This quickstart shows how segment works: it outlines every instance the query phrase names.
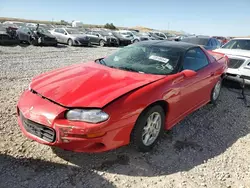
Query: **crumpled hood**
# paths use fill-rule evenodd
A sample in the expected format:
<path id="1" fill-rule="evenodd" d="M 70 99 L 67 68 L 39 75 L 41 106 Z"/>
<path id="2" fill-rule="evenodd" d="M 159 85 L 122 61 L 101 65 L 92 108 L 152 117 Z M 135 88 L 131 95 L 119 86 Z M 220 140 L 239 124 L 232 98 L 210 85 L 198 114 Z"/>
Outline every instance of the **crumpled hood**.
<path id="1" fill-rule="evenodd" d="M 220 48 L 213 51 L 217 52 L 224 53 L 224 54 L 229 55 L 239 56 L 250 57 L 250 50 L 246 50 L 234 49 L 228 49 Z"/>
<path id="2" fill-rule="evenodd" d="M 158 75 L 140 74 L 140 73 L 125 71 L 111 68 L 92 62 L 84 63 L 71 66 L 52 71 L 38 76 L 33 79 L 31 85 L 31 89 L 45 97 L 51 100 L 64 106 L 71 107 L 94 107 L 101 108 L 110 102 L 124 94 L 132 90 L 165 77 L 166 76 Z"/>

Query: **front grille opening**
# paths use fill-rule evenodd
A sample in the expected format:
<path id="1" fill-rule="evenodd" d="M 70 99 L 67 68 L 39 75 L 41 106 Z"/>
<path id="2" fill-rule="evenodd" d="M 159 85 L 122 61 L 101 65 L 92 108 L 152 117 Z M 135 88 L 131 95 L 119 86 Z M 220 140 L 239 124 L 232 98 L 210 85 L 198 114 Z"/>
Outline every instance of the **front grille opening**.
<path id="1" fill-rule="evenodd" d="M 27 132 L 36 136 L 48 142 L 52 143 L 54 142 L 56 138 L 56 134 L 54 129 L 48 127 L 43 125 L 30 120 L 25 118 L 21 112 L 20 113 L 20 117 L 23 125 Z"/>
<path id="2" fill-rule="evenodd" d="M 230 58 L 229 61 L 228 66 L 229 68 L 238 69 L 244 62 L 244 60 L 242 59 L 234 59 Z"/>

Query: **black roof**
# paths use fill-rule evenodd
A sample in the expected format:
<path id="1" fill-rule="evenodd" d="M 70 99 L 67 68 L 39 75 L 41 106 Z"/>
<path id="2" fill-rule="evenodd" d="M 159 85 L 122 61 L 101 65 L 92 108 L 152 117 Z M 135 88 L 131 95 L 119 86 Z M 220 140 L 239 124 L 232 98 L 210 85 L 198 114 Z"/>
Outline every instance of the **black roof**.
<path id="1" fill-rule="evenodd" d="M 147 41 L 144 41 L 137 44 L 152 46 L 170 47 L 175 48 L 179 48 L 181 50 L 185 51 L 189 49 L 190 48 L 195 47 L 199 47 L 199 46 L 194 44 L 183 42 L 175 41 L 159 40 L 151 40 Z"/>

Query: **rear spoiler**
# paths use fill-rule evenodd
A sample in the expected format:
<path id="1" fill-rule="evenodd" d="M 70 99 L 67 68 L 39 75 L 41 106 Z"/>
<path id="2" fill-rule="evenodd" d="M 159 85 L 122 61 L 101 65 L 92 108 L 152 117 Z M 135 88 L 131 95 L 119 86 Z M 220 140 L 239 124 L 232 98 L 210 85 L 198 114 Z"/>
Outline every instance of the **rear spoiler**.
<path id="1" fill-rule="evenodd" d="M 229 61 L 228 56 L 223 53 L 213 51 L 209 50 L 207 50 L 208 53 L 216 59 L 216 61 L 218 61 L 224 58 L 225 58 L 227 62 Z"/>

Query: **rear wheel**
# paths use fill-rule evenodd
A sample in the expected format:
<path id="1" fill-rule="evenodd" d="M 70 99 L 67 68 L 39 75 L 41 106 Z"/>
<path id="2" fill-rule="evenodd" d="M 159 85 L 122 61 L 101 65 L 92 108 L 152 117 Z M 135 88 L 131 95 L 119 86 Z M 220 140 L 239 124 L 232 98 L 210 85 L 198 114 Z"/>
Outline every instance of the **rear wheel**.
<path id="1" fill-rule="evenodd" d="M 140 40 L 136 39 L 132 42 L 135 43 L 140 42 L 138 41 Z"/>
<path id="2" fill-rule="evenodd" d="M 142 113 L 139 117 L 136 123 L 132 133 L 131 136 L 131 141 L 138 151 L 145 152 L 147 152 L 151 150 L 155 145 L 163 132 L 165 123 L 165 113 L 161 106 L 156 105 L 156 106 L 151 107 Z"/>
<path id="3" fill-rule="evenodd" d="M 210 99 L 211 98 L 210 100 L 212 104 L 216 105 L 221 91 L 222 83 L 222 79 L 220 78 L 215 85 L 211 93 Z"/>
<path id="4" fill-rule="evenodd" d="M 36 46 L 38 45 L 38 41 L 37 40 L 32 38 L 30 41 L 30 44 Z"/>

